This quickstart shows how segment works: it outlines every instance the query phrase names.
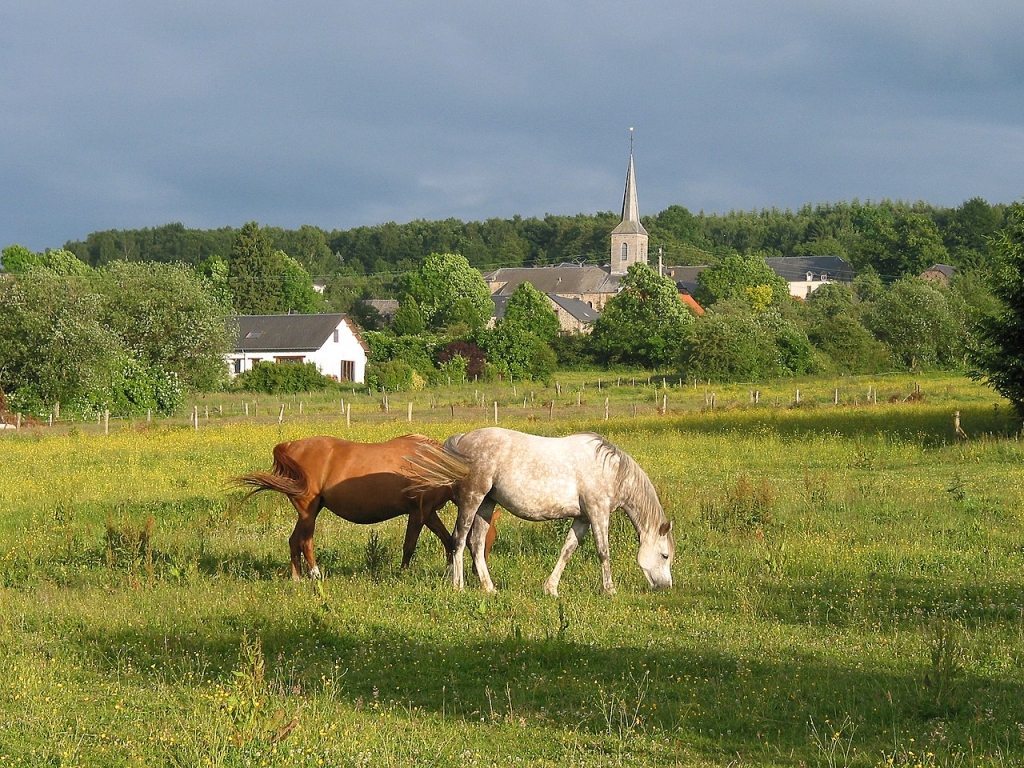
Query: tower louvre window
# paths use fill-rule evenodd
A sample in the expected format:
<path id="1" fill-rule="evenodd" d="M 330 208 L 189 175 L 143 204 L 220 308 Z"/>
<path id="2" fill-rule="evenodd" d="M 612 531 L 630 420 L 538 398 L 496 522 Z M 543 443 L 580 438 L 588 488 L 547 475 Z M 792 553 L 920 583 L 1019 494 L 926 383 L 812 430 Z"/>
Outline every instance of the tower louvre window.
<path id="1" fill-rule="evenodd" d="M 628 244 L 624 242 L 621 245 L 621 259 L 624 261 L 628 259 Z"/>

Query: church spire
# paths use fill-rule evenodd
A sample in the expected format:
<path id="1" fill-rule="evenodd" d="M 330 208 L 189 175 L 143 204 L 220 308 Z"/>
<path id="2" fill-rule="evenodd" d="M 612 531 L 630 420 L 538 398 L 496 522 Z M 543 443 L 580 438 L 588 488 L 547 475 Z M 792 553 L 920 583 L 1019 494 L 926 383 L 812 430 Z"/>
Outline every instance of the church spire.
<path id="1" fill-rule="evenodd" d="M 622 209 L 622 220 L 611 233 L 611 257 L 610 268 L 611 274 L 624 274 L 633 263 L 641 262 L 647 263 L 648 234 L 640 220 L 633 156 L 633 128 L 630 128 L 630 151 Z"/>

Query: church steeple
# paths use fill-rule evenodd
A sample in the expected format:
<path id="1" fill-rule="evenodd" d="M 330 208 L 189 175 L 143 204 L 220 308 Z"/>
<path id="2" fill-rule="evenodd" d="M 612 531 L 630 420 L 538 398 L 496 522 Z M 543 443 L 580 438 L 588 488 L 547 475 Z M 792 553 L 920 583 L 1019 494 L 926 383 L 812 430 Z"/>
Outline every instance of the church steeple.
<path id="1" fill-rule="evenodd" d="M 648 234 L 640 220 L 632 147 L 633 142 L 632 133 L 634 129 L 630 128 L 630 153 L 622 209 L 622 220 L 611 233 L 611 253 L 610 270 L 611 274 L 625 274 L 631 265 L 638 262 L 648 263 Z"/>

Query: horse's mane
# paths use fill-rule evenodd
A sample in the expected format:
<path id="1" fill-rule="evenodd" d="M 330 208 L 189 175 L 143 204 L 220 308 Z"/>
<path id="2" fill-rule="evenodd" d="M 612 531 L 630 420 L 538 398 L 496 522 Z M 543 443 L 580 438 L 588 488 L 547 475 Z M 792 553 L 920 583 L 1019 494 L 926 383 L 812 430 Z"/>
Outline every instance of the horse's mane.
<path id="1" fill-rule="evenodd" d="M 666 521 L 666 517 L 655 488 L 648 475 L 632 457 L 599 434 L 591 433 L 596 443 L 597 457 L 603 461 L 606 466 L 612 459 L 618 459 L 618 470 L 616 478 L 616 485 L 619 490 L 619 500 L 639 531 L 656 528 Z"/>

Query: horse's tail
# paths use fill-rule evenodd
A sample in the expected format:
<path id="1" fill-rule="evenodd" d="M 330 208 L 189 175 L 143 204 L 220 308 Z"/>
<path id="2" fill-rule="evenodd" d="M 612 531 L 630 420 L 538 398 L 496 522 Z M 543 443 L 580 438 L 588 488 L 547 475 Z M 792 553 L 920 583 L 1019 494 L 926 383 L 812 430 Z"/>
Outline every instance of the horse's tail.
<path id="1" fill-rule="evenodd" d="M 410 490 L 420 492 L 441 486 L 452 486 L 466 479 L 470 472 L 469 464 L 448 444 L 461 435 L 451 437 L 442 448 L 431 442 L 420 442 L 412 455 L 404 456 L 407 474 L 412 482 Z"/>
<path id="2" fill-rule="evenodd" d="M 242 487 L 247 487 L 251 489 L 242 500 L 243 502 L 253 495 L 262 491 L 276 491 L 284 494 L 291 499 L 306 495 L 309 485 L 307 475 L 287 452 L 288 443 L 282 443 L 273 448 L 274 463 L 270 472 L 262 471 L 254 472 L 234 478 L 233 484 Z"/>

